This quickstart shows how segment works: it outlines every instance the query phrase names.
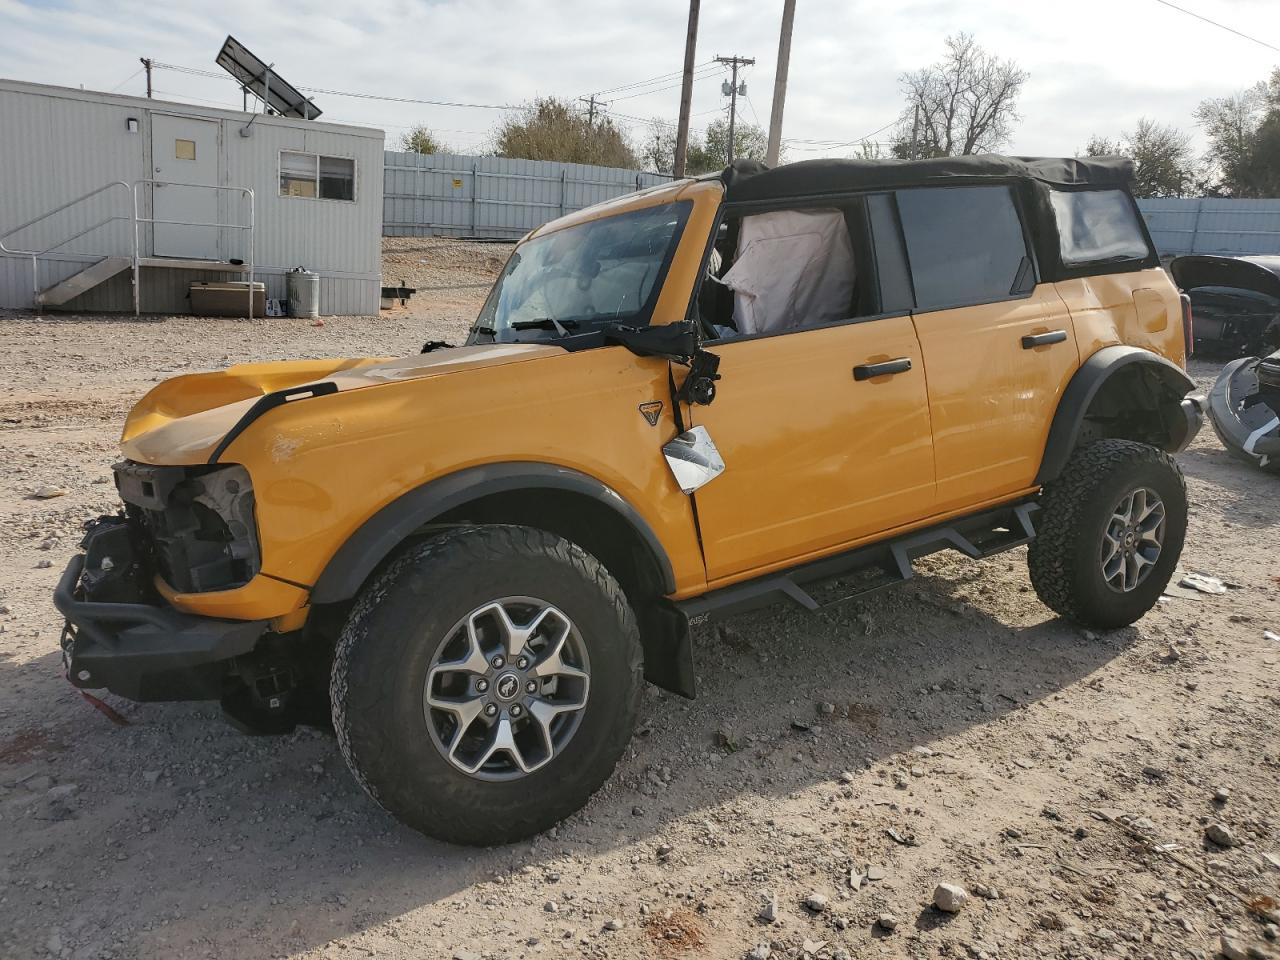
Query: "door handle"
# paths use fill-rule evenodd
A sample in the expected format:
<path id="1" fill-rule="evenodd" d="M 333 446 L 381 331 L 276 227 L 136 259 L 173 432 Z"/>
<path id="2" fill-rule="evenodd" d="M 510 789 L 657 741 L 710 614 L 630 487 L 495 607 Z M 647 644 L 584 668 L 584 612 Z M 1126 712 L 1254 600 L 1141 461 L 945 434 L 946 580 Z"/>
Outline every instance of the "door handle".
<path id="1" fill-rule="evenodd" d="M 1068 337 L 1066 330 L 1057 330 L 1039 334 L 1026 335 L 1021 338 L 1022 349 L 1032 349 L 1036 347 L 1054 344 L 1066 341 Z"/>
<path id="2" fill-rule="evenodd" d="M 910 358 L 898 358 L 891 360 L 877 363 L 856 365 L 853 369 L 853 374 L 855 381 L 863 381 L 877 377 L 898 374 L 912 370 L 912 363 Z"/>

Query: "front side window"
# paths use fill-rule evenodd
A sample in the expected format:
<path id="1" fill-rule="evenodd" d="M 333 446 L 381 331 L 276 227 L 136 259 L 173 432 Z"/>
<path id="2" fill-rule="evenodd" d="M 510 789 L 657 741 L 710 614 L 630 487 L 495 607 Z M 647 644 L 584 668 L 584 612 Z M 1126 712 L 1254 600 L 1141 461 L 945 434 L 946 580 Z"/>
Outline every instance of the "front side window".
<path id="1" fill-rule="evenodd" d="M 970 187 L 924 188 L 898 191 L 897 198 L 919 311 L 998 301 L 1029 292 L 1035 281 L 1024 235 L 1011 188 L 1003 185 Z"/>
<path id="2" fill-rule="evenodd" d="M 1133 203 L 1123 190 L 1090 190 L 1068 191 L 1053 189 L 1050 194 L 1058 230 L 1062 262 L 1068 267 L 1099 263 L 1146 259 L 1150 252 Z"/>
<path id="3" fill-rule="evenodd" d="M 582 223 L 531 239 L 516 248 L 492 290 L 478 318 L 475 332 L 499 342 L 515 342 L 594 332 L 609 324 L 647 325 L 665 273 L 692 205 L 679 201 Z"/>
<path id="4" fill-rule="evenodd" d="M 280 195 L 284 196 L 317 199 L 353 201 L 355 197 L 355 159 L 331 157 L 308 153 L 281 151 L 280 156 Z"/>

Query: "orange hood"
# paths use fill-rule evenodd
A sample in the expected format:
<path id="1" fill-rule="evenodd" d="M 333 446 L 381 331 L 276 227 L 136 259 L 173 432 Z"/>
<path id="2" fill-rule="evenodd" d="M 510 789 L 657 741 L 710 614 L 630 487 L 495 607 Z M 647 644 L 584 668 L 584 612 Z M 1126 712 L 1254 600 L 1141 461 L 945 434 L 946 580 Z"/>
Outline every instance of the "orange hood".
<path id="1" fill-rule="evenodd" d="M 560 347 L 535 344 L 489 344 L 449 349 L 397 359 L 374 358 L 303 360 L 238 365 L 219 372 L 191 374 L 168 379 L 150 390 L 134 407 L 125 422 L 121 443 L 122 452 L 128 459 L 151 464 L 194 464 L 206 462 L 216 446 L 260 397 L 282 389 L 319 382 L 332 382 L 341 392 L 389 383 L 442 376 L 494 365 L 517 362 L 564 352 Z M 324 402 L 322 397 L 306 402 Z"/>

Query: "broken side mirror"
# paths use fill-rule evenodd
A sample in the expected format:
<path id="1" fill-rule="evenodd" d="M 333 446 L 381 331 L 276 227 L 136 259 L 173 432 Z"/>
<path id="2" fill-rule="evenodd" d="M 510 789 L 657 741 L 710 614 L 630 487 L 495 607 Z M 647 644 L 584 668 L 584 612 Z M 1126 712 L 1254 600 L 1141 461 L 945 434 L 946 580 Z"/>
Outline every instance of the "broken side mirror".
<path id="1" fill-rule="evenodd" d="M 720 360 L 719 356 L 699 349 L 692 357 L 689 363 L 689 371 L 677 394 L 677 399 L 688 404 L 709 405 L 716 398 L 716 382 L 720 380 L 720 376 L 717 372 Z"/>
<path id="2" fill-rule="evenodd" d="M 605 329 L 605 344 L 621 344 L 637 356 L 659 356 L 689 367 L 689 371 L 677 393 L 677 400 L 690 404 L 710 404 L 716 396 L 716 383 L 720 378 L 718 372 L 719 356 L 700 350 L 696 324 L 685 322 L 641 328 L 613 325 Z"/>
<path id="3" fill-rule="evenodd" d="M 605 328 L 605 344 L 621 344 L 637 356 L 659 356 L 682 361 L 694 355 L 698 349 L 696 329 L 692 323 L 682 322 L 657 326 L 635 327 L 615 324 Z"/>

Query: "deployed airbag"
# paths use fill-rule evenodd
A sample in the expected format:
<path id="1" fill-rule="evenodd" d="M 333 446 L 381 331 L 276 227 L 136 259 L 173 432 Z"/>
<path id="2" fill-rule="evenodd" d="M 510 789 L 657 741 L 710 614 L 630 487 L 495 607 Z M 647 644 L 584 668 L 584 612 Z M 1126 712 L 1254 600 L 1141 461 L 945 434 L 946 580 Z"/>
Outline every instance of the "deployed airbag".
<path id="1" fill-rule="evenodd" d="M 775 333 L 849 317 L 854 285 L 854 263 L 850 239 L 843 214 L 838 210 L 786 210 L 748 216 L 742 220 L 734 263 L 720 281 L 734 291 L 734 322 L 740 335 Z"/>

